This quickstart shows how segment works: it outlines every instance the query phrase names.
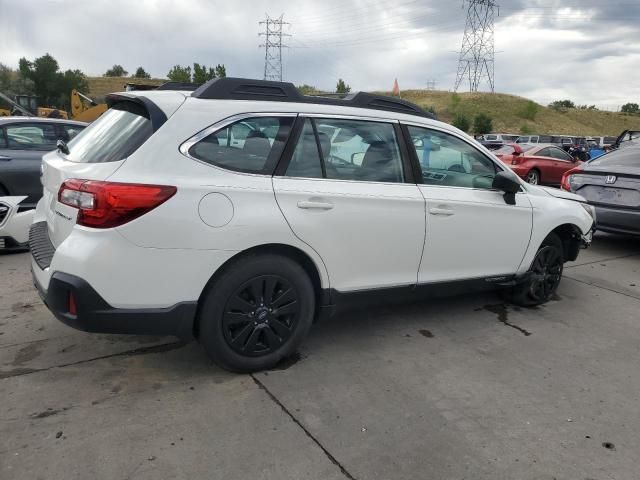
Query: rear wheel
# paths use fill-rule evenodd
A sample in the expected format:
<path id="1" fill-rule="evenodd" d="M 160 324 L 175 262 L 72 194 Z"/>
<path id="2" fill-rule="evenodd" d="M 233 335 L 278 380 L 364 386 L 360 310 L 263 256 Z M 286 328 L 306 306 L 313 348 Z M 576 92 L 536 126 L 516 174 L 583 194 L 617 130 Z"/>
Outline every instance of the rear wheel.
<path id="1" fill-rule="evenodd" d="M 563 243 L 556 234 L 551 233 L 543 242 L 536 254 L 528 272 L 529 276 L 526 282 L 513 288 L 510 294 L 510 300 L 515 304 L 525 306 L 533 306 L 545 303 L 552 298 L 558 287 L 562 277 L 564 261 Z"/>
<path id="2" fill-rule="evenodd" d="M 532 169 L 527 174 L 525 178 L 526 182 L 533 185 L 538 185 L 540 182 L 540 174 L 538 170 Z"/>
<path id="3" fill-rule="evenodd" d="M 315 297 L 312 282 L 302 267 L 290 258 L 277 255 L 252 255 L 241 259 L 229 266 L 208 289 L 202 301 L 199 315 L 200 339 L 211 359 L 223 368 L 238 372 L 250 372 L 271 368 L 284 358 L 294 353 L 311 327 L 315 306 Z"/>

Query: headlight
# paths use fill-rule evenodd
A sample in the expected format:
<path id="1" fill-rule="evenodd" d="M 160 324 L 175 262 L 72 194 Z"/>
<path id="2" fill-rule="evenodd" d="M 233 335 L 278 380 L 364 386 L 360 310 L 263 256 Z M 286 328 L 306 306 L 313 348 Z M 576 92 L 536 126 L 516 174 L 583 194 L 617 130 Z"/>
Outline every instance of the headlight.
<path id="1" fill-rule="evenodd" d="M 595 224 L 596 220 L 596 212 L 594 207 L 593 206 L 586 203 L 580 203 L 580 204 L 584 209 L 592 218 Z"/>

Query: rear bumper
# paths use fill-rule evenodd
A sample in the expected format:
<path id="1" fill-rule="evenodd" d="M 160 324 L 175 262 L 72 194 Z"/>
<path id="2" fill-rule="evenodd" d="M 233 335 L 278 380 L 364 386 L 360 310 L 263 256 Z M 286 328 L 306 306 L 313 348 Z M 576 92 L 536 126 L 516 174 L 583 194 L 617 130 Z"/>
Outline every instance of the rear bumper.
<path id="1" fill-rule="evenodd" d="M 608 232 L 625 234 L 640 235 L 640 210 L 615 209 L 606 207 L 596 206 L 597 230 Z"/>
<path id="2" fill-rule="evenodd" d="M 39 283 L 37 277 L 33 275 L 34 283 L 43 301 L 56 318 L 70 327 L 87 332 L 117 334 L 172 335 L 185 339 L 192 339 L 193 329 L 197 308 L 197 302 L 182 302 L 167 308 L 122 309 L 112 307 L 84 280 L 76 276 L 56 271 L 52 276 L 46 291 Z M 75 300 L 76 314 L 69 313 L 69 299 L 71 295 Z"/>

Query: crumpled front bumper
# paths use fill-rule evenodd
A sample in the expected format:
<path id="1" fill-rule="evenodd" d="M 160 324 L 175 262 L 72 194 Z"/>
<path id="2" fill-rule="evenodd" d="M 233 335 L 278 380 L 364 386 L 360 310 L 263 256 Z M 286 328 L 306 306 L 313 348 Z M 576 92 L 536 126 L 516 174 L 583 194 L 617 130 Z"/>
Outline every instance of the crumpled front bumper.
<path id="1" fill-rule="evenodd" d="M 29 227 L 33 218 L 34 210 L 23 211 L 19 212 L 19 205 L 27 196 L 6 196 L 0 198 L 0 250 L 4 251 L 17 250 L 22 250 L 27 248 Z"/>

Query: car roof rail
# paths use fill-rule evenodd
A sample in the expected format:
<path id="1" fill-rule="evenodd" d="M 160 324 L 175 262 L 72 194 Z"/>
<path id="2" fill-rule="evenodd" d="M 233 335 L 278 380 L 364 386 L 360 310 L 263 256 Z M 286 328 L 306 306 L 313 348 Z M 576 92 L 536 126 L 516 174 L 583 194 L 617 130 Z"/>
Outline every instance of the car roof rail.
<path id="1" fill-rule="evenodd" d="M 184 82 L 168 81 L 170 82 L 163 83 L 155 89 L 157 90 L 194 91 L 203 84 L 198 83 Z"/>
<path id="2" fill-rule="evenodd" d="M 262 101 L 273 101 L 341 106 L 364 108 L 402 113 L 434 119 L 435 115 L 410 102 L 392 97 L 361 92 L 350 94 L 342 98 L 336 98 L 314 95 L 304 95 L 300 93 L 293 83 L 228 77 L 214 79 L 202 85 L 193 92 L 190 96 L 201 99 L 247 100 Z"/>

